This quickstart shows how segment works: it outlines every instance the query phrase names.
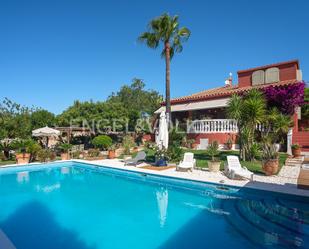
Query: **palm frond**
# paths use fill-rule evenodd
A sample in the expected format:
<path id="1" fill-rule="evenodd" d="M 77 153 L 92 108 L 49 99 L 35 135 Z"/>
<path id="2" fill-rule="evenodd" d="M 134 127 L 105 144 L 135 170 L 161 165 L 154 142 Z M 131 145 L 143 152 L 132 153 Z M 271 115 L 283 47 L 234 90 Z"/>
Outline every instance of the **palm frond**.
<path id="1" fill-rule="evenodd" d="M 233 94 L 231 98 L 229 99 L 227 109 L 227 116 L 232 119 L 239 120 L 240 120 L 242 115 L 243 103 L 242 99 L 239 95 Z"/>
<path id="2" fill-rule="evenodd" d="M 184 27 L 183 27 L 179 29 L 178 32 L 178 36 L 182 38 L 184 40 L 182 41 L 187 41 L 189 38 L 191 34 L 191 32 L 188 28 Z"/>
<path id="3" fill-rule="evenodd" d="M 142 42 L 147 44 L 147 46 L 154 49 L 158 47 L 159 43 L 159 39 L 158 41 L 156 34 L 154 33 L 145 32 L 139 36 L 138 41 Z"/>
<path id="4" fill-rule="evenodd" d="M 177 15 L 171 16 L 167 13 L 165 13 L 160 16 L 151 20 L 148 26 L 148 32 L 143 33 L 138 39 L 140 41 L 147 44 L 148 47 L 153 48 L 157 48 L 161 42 L 164 46 L 167 42 L 171 45 L 170 52 L 170 58 L 173 58 L 174 54 L 182 52 L 183 48 L 182 43 L 188 40 L 191 33 L 189 29 L 185 27 L 179 28 L 179 18 Z M 160 56 L 164 57 L 166 52 L 164 48 Z"/>

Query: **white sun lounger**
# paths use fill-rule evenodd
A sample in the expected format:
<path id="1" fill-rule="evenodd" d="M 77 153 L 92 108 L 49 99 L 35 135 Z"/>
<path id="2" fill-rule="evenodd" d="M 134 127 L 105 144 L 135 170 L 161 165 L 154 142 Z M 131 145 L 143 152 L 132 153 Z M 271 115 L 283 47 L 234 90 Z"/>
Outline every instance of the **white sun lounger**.
<path id="1" fill-rule="evenodd" d="M 190 171 L 188 170 L 192 171 L 195 166 L 196 162 L 196 160 L 194 158 L 194 154 L 189 152 L 188 152 L 184 154 L 184 158 L 183 161 L 181 161 L 177 167 L 177 170 L 180 171 Z"/>
<path id="2" fill-rule="evenodd" d="M 241 166 L 239 159 L 237 156 L 227 156 L 227 163 L 225 169 L 227 176 L 233 179 L 237 177 L 247 178 L 248 179 L 252 181 L 253 181 L 253 176 L 254 174 L 246 168 Z"/>

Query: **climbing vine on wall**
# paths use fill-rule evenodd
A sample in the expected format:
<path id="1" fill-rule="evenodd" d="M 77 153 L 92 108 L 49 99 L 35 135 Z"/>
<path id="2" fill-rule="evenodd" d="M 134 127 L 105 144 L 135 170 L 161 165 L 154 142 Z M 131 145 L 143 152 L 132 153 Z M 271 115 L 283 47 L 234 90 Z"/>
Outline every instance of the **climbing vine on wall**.
<path id="1" fill-rule="evenodd" d="M 300 83 L 283 86 L 271 86 L 264 89 L 264 93 L 266 97 L 269 106 L 274 106 L 278 108 L 282 113 L 292 115 L 296 106 L 300 106 L 304 104 L 304 94 L 305 84 L 302 80 Z"/>

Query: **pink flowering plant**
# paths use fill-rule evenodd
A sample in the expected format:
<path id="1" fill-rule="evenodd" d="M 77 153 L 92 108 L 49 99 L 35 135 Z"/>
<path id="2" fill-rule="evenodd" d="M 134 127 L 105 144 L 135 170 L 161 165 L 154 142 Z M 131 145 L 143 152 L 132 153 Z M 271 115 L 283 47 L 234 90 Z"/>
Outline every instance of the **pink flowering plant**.
<path id="1" fill-rule="evenodd" d="M 270 86 L 264 89 L 264 94 L 267 100 L 269 106 L 273 107 L 277 107 L 282 113 L 291 115 L 294 111 L 295 107 L 304 105 L 304 94 L 305 84 L 302 80 L 300 83 L 283 86 Z"/>

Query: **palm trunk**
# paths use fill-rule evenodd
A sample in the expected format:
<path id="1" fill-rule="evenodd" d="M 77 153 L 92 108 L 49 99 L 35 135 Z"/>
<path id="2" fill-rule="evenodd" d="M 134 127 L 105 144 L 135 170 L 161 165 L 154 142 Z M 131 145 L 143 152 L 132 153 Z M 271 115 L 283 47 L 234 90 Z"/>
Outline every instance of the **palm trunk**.
<path id="1" fill-rule="evenodd" d="M 243 146 L 242 129 L 241 131 L 242 127 L 239 125 L 238 126 L 239 145 L 239 153 L 240 159 L 245 161 L 246 158 L 244 144 Z"/>
<path id="2" fill-rule="evenodd" d="M 165 51 L 166 69 L 166 111 L 168 122 L 171 121 L 171 111 L 170 94 L 170 46 L 169 42 L 165 42 Z"/>

